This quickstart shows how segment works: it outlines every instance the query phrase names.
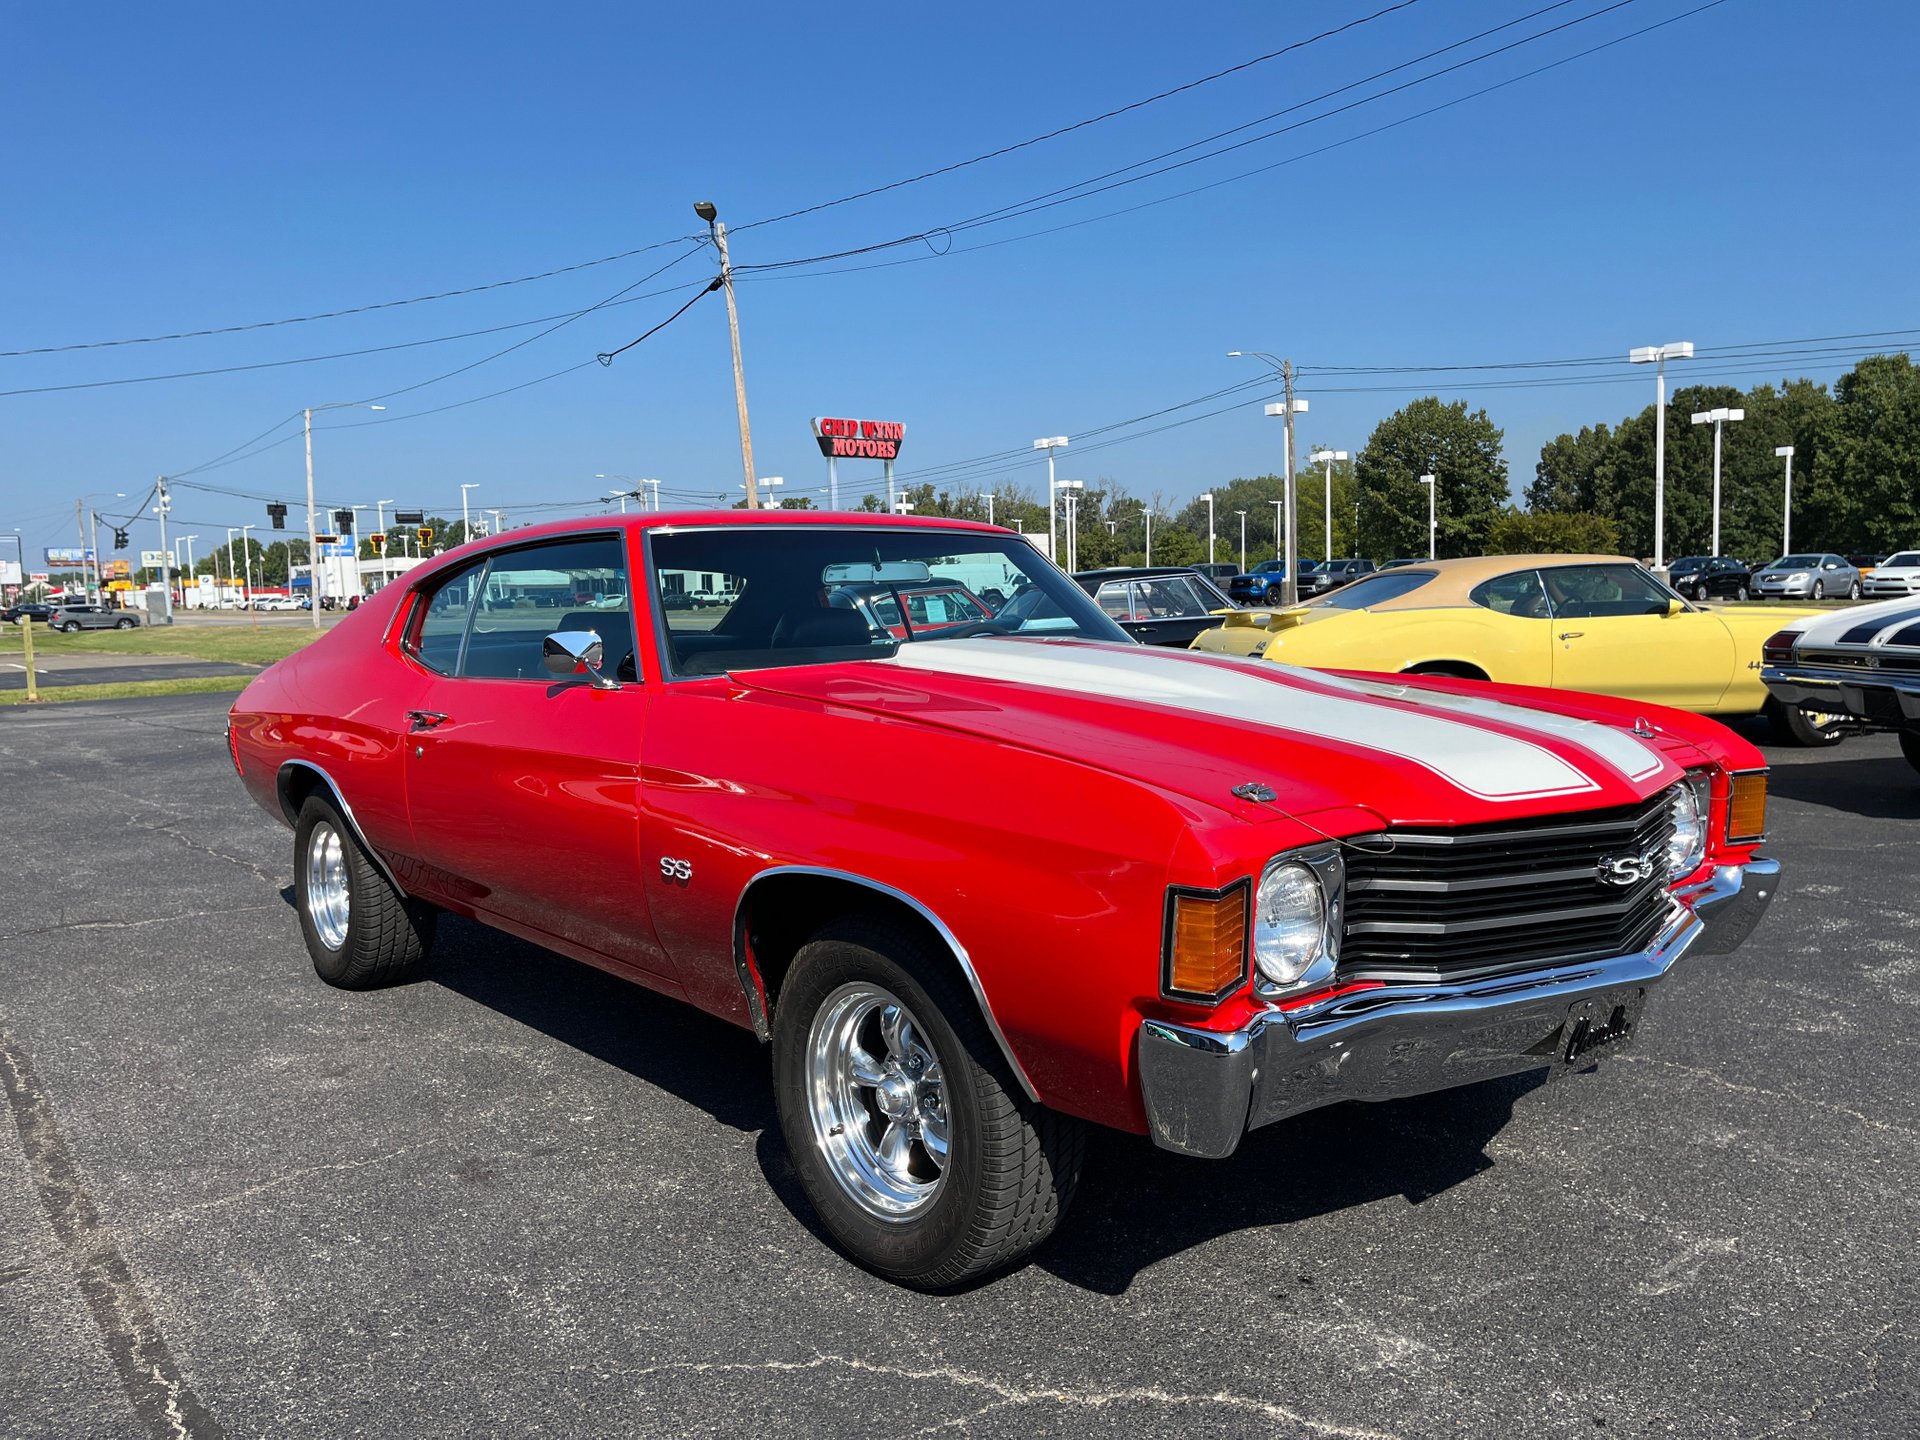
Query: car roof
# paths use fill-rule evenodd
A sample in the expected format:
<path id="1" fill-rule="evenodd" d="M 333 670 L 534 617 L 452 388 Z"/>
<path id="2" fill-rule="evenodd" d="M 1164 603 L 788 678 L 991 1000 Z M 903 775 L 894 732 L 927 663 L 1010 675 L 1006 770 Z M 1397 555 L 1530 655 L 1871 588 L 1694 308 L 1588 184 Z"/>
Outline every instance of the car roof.
<path id="1" fill-rule="evenodd" d="M 1434 579 L 1399 596 L 1366 607 L 1370 610 L 1408 609 L 1415 610 L 1471 604 L 1470 590 L 1487 580 L 1518 571 L 1593 564 L 1634 565 L 1640 563 L 1626 556 L 1597 554 L 1514 554 L 1419 562 L 1384 573 L 1400 576 L 1430 572 Z"/>
<path id="2" fill-rule="evenodd" d="M 1079 581 L 1089 581 L 1102 582 L 1112 580 L 1136 578 L 1154 578 L 1176 575 L 1192 575 L 1200 573 L 1194 566 L 1169 566 L 1165 567 L 1109 567 L 1097 570 L 1073 572 L 1073 578 Z"/>

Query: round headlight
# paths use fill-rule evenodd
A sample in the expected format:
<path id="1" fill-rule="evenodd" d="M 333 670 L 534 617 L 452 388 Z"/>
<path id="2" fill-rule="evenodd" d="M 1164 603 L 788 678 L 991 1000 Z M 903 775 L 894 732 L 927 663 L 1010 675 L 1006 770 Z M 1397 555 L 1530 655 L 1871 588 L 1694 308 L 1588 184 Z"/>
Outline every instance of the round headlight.
<path id="1" fill-rule="evenodd" d="M 1668 843 L 1667 855 L 1669 876 L 1676 879 L 1692 872 L 1704 858 L 1706 846 L 1706 822 L 1704 812 L 1692 782 L 1683 782 L 1672 789 L 1671 796 L 1673 830 Z"/>
<path id="2" fill-rule="evenodd" d="M 1254 959 L 1261 974 L 1274 984 L 1289 985 L 1298 980 L 1324 948 L 1327 902 L 1320 880 L 1308 866 L 1293 861 L 1270 866 L 1261 878 L 1256 897 Z"/>

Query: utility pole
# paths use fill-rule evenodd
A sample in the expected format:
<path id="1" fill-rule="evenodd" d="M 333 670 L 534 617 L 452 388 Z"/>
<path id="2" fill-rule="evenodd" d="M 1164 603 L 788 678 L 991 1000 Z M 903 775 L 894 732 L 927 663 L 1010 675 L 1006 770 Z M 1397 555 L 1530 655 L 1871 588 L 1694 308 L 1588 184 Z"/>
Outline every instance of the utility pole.
<path id="1" fill-rule="evenodd" d="M 312 408 L 304 409 L 307 526 L 309 543 L 309 593 L 311 626 L 316 630 L 321 628 L 321 569 L 318 559 L 317 527 L 315 521 L 315 502 L 312 433 Z M 231 535 L 230 531 L 228 558 L 228 569 L 231 576 Z M 291 588 L 291 565 L 289 565 L 289 588 Z"/>
<path id="2" fill-rule="evenodd" d="M 1290 606 L 1296 604 L 1298 599 L 1297 574 L 1297 510 L 1293 467 L 1295 403 L 1293 389 L 1293 373 L 1290 359 L 1284 359 L 1281 366 L 1284 390 L 1284 442 L 1286 473 L 1285 499 L 1287 556 L 1284 580 L 1284 600 Z"/>
<path id="3" fill-rule="evenodd" d="M 94 556 L 95 594 L 91 597 L 98 601 L 103 597 L 105 588 L 98 551 L 97 526 L 98 512 L 89 507 L 88 512 L 91 533 L 92 551 Z"/>
<path id="4" fill-rule="evenodd" d="M 81 563 L 83 589 L 88 587 L 87 570 L 87 538 L 84 517 L 84 499 L 76 499 L 76 528 L 82 558 Z"/>
<path id="5" fill-rule="evenodd" d="M 172 555 L 167 543 L 166 524 L 170 503 L 167 477 L 161 475 L 156 481 L 158 496 L 157 510 L 159 527 L 160 547 L 164 557 L 161 569 L 165 623 L 170 625 L 174 622 L 171 568 L 168 562 Z"/>
<path id="6" fill-rule="evenodd" d="M 707 222 L 719 255 L 730 337 L 747 506 L 750 511 L 760 508 L 751 446 L 750 429 L 734 286 L 724 224 L 717 220 L 717 209 L 710 200 L 695 203 L 696 214 Z"/>

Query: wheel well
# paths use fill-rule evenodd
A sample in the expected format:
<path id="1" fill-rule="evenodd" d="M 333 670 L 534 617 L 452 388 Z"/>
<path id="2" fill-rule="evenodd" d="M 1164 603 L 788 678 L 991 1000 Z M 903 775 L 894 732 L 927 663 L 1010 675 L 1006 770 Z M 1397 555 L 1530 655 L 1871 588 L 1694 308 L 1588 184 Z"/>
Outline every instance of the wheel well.
<path id="1" fill-rule="evenodd" d="M 277 795 L 282 814 L 289 826 L 294 824 L 307 799 L 318 790 L 332 794 L 332 787 L 318 771 L 301 764 L 288 764 L 282 766 L 277 777 Z"/>
<path id="2" fill-rule="evenodd" d="M 1483 681 L 1489 680 L 1490 676 L 1482 669 L 1468 662 L 1456 661 L 1427 661 L 1406 667 L 1401 673 L 1405 674 L 1438 676 Z"/>
<path id="3" fill-rule="evenodd" d="M 780 871 L 753 882 L 743 896 L 736 915 L 734 942 L 735 962 L 757 1033 L 766 1038 L 785 978 L 799 950 L 824 927 L 837 920 L 861 918 L 885 924 L 921 938 L 968 990 L 1020 1084 L 1032 1098 L 1039 1098 L 1001 1030 L 958 943 L 947 928 L 906 896 L 855 878 L 807 871 Z M 766 996 L 763 1014 L 760 995 Z"/>

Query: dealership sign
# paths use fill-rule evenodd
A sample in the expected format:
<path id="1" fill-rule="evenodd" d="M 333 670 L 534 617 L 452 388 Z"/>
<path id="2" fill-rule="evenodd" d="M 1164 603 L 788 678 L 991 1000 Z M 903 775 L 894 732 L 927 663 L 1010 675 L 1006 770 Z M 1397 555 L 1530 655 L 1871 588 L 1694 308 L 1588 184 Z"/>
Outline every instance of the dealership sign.
<path id="1" fill-rule="evenodd" d="M 904 439 L 904 423 L 838 418 L 815 418 L 813 429 L 822 454 L 830 459 L 857 458 L 891 461 L 896 458 Z"/>
<path id="2" fill-rule="evenodd" d="M 82 548 L 46 548 L 45 553 L 45 562 L 49 568 L 80 568 L 95 562 L 96 554 L 92 548 Z"/>

